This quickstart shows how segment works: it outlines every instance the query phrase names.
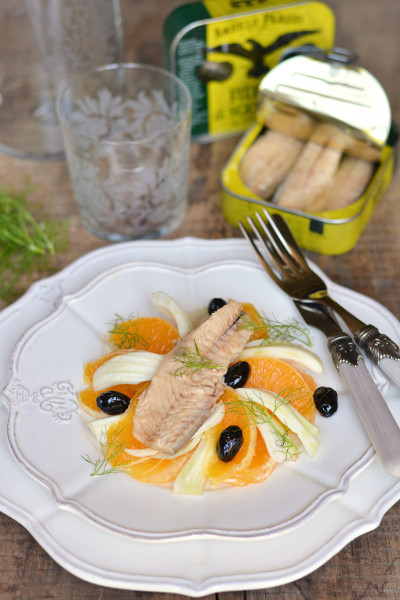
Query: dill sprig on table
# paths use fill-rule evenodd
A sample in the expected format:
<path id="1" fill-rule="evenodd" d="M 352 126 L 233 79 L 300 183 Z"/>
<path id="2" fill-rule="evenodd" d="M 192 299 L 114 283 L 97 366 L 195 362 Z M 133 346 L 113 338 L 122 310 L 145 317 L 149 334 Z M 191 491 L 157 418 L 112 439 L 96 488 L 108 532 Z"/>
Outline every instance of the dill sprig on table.
<path id="1" fill-rule="evenodd" d="M 64 226 L 61 222 L 56 223 L 48 219 L 36 219 L 27 203 L 26 192 L 8 192 L 0 189 L 0 301 L 10 302 L 17 295 L 16 286 L 21 276 L 36 269 L 41 270 L 51 268 L 51 259 L 56 255 L 56 244 L 57 238 L 64 240 L 65 234 L 61 231 Z"/>

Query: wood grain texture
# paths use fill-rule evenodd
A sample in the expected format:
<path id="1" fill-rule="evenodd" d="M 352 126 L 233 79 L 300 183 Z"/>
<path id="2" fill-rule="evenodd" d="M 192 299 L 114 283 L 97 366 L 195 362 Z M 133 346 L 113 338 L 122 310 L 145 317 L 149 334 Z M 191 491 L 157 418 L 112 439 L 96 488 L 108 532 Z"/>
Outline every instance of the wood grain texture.
<path id="1" fill-rule="evenodd" d="M 392 600 L 400 598 L 400 506 L 396 505 L 388 511 L 377 529 L 360 537 L 349 544 L 326 564 L 310 575 L 288 585 L 273 589 L 219 594 L 221 600 Z M 164 598 L 168 600 L 178 600 L 181 596 L 114 590 L 84 582 L 64 570 L 49 557 L 22 526 L 5 515 L 0 515 L 0 600 L 103 600 Z M 326 257 L 308 253 L 333 280 L 378 300 L 400 318 L 400 284 L 399 267 L 400 245 L 400 169 L 355 248 L 341 257 Z M 337 44 L 357 51 L 361 63 L 379 79 L 387 92 L 391 103 L 394 121 L 400 124 L 400 54 L 399 50 L 400 0 L 327 0 L 337 17 Z M 30 177 L 34 190 L 30 196 L 31 202 L 40 201 L 52 216 L 69 219 L 69 251 L 57 257 L 56 268 L 61 269 L 83 254 L 104 244 L 81 226 L 65 162 L 41 164 L 17 160 L 0 154 L 0 187 L 23 188 L 26 177 Z M 208 238 L 239 237 L 239 233 L 224 221 L 220 208 L 220 172 L 237 142 L 237 138 L 204 145 L 191 145 L 190 207 L 186 219 L 178 230 L 168 237 L 173 238 L 187 235 Z M 178 0 L 121 0 L 126 40 L 126 59 L 162 65 L 162 46 L 161 33 L 163 21 L 173 8 L 185 2 Z M 35 280 L 43 275 L 35 273 L 19 282 L 21 294 Z"/>

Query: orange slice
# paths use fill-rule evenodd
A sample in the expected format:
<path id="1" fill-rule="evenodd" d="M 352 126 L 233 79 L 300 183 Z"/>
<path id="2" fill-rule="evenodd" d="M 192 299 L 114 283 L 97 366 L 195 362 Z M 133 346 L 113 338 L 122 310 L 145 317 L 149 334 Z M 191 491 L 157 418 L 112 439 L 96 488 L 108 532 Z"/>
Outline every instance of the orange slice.
<path id="1" fill-rule="evenodd" d="M 145 483 L 161 485 L 171 483 L 174 481 L 195 450 L 192 450 L 187 453 L 179 456 L 173 459 L 157 459 L 153 458 L 147 459 L 138 459 L 142 461 L 138 462 L 127 469 L 128 474 L 135 479 Z"/>
<path id="2" fill-rule="evenodd" d="M 219 438 L 223 430 L 232 425 L 237 425 L 242 429 L 243 437 L 243 444 L 232 460 L 226 463 L 219 459 L 216 451 L 206 470 L 206 475 L 210 486 L 215 487 L 226 481 L 238 476 L 241 473 L 250 465 L 253 459 L 255 451 L 257 438 L 257 428 L 245 408 L 240 413 L 230 410 L 228 405 L 224 417 L 218 425 L 209 430 L 209 433 L 212 437 L 212 443 L 216 449 Z M 233 390 L 227 389 L 220 399 L 226 404 L 235 399 L 235 394 Z"/>
<path id="3" fill-rule="evenodd" d="M 259 431 L 257 429 L 257 437 L 254 455 L 250 465 L 245 470 L 238 473 L 232 478 L 229 479 L 229 484 L 237 486 L 246 486 L 250 484 L 260 483 L 268 478 L 274 470 L 276 463 L 270 456 L 267 449 L 264 441 Z"/>
<path id="4" fill-rule="evenodd" d="M 143 317 L 124 321 L 118 321 L 110 335 L 110 341 L 119 348 L 124 349 L 130 349 L 145 350 L 160 354 L 165 354 L 172 350 L 179 338 L 179 334 L 176 328 L 172 324 L 165 320 L 157 317 Z"/>
<path id="5" fill-rule="evenodd" d="M 250 374 L 245 387 L 264 389 L 281 396 L 289 401 L 291 405 L 310 421 L 314 421 L 315 411 L 315 406 L 313 398 L 313 392 L 307 381 L 313 382 L 312 378 L 308 375 L 304 376 L 292 366 L 282 360 L 268 357 L 269 358 L 249 358 L 247 362 L 250 364 Z"/>
<path id="6" fill-rule="evenodd" d="M 257 310 L 252 303 L 247 303 L 242 303 L 243 309 L 251 321 L 255 326 L 255 328 L 249 340 L 250 341 L 268 338 L 268 331 L 263 319 L 260 314 Z"/>
<path id="7" fill-rule="evenodd" d="M 317 388 L 317 386 L 314 379 L 310 374 L 300 371 L 298 371 L 301 376 L 305 381 L 310 389 L 313 394 Z"/>

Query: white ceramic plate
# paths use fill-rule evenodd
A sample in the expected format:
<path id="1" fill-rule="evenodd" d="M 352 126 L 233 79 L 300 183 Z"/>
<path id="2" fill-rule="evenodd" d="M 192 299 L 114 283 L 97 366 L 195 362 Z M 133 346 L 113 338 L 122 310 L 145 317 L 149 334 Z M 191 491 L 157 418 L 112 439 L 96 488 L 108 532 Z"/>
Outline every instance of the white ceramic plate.
<path id="1" fill-rule="evenodd" d="M 58 509 L 47 490 L 25 475 L 12 458 L 3 438 L 0 449 L 0 466 L 5 476 L 0 483 L 0 497 L 3 510 L 24 524 L 48 552 L 68 570 L 92 582 L 130 589 L 142 589 L 198 595 L 224 590 L 267 587 L 286 583 L 309 572 L 327 560 L 352 538 L 376 526 L 384 513 L 399 497 L 399 483 L 384 473 L 376 459 L 350 483 L 346 494 L 326 504 L 309 519 L 294 529 L 289 529 L 280 535 L 256 540 L 230 540 L 211 538 L 177 540 L 152 543 L 136 541 L 97 527 L 76 514 Z M 55 277 L 34 286 L 26 296 L 0 315 L 0 327 L 2 335 L 0 383 L 5 385 L 7 372 L 4 365 L 14 343 L 27 326 L 50 311 L 60 293 L 73 292 L 95 275 L 130 258 L 134 251 L 151 260 L 162 258 L 167 263 L 180 265 L 183 257 L 186 266 L 201 264 L 201 258 L 206 262 L 217 255 L 223 259 L 233 255 L 243 258 L 252 258 L 242 241 L 212 242 L 197 240 L 180 240 L 176 242 L 146 243 L 113 247 L 88 255 Z M 349 308 L 368 320 L 371 314 L 379 327 L 399 339 L 400 325 L 386 310 L 375 302 L 332 284 L 333 295 Z M 4 409 L 0 415 L 4 432 L 6 415 Z M 182 564 L 192 564 L 191 570 L 183 570 Z M 153 570 L 157 563 L 157 575 Z"/>
<path id="2" fill-rule="evenodd" d="M 163 539 L 197 535 L 215 535 L 235 537 L 251 537 L 280 533 L 308 518 L 327 501 L 345 492 L 351 477 L 372 458 L 372 450 L 344 385 L 334 368 L 322 334 L 316 333 L 314 350 L 324 360 L 325 372 L 318 382 L 338 390 L 340 410 L 328 420 L 318 417 L 321 445 L 316 457 L 310 460 L 304 453 L 297 462 L 280 465 L 266 483 L 245 488 L 233 488 L 206 492 L 203 498 L 176 496 L 168 488 L 143 484 L 124 474 L 105 477 L 90 477 L 92 467 L 82 460 L 82 455 L 98 456 L 101 450 L 88 433 L 86 421 L 78 411 L 76 397 L 83 384 L 83 368 L 86 362 L 102 356 L 107 329 L 115 314 L 127 316 L 133 312 L 143 316 L 158 313 L 151 305 L 151 293 L 159 289 L 166 291 L 190 312 L 207 305 L 212 297 L 231 297 L 255 304 L 267 316 L 282 321 L 296 317 L 294 303 L 263 274 L 259 265 L 242 261 L 224 261 L 192 270 L 162 265 L 129 263 L 102 273 L 76 294 L 64 296 L 57 310 L 27 331 L 15 348 L 11 368 L 11 378 L 4 392 L 10 406 L 9 441 L 16 457 L 22 466 L 48 486 L 60 507 L 75 509 L 100 524 L 122 533 L 140 538 Z"/>

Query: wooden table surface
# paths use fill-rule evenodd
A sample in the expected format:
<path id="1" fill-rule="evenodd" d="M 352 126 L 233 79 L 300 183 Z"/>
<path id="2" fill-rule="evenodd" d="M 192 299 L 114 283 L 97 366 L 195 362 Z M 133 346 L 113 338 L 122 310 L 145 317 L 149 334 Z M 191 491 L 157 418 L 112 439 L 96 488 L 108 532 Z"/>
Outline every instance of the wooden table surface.
<path id="1" fill-rule="evenodd" d="M 238 600 L 245 597 L 255 600 L 323 600 L 327 599 L 360 600 L 394 600 L 400 598 L 400 505 L 395 505 L 387 513 L 377 529 L 356 539 L 315 572 L 297 581 L 278 588 L 255 591 L 241 591 L 219 594 L 224 600 Z M 331 258 L 308 253 L 333 280 L 381 302 L 400 319 L 400 284 L 399 269 L 400 243 L 400 171 L 396 172 L 394 180 L 355 248 L 345 255 Z M 56 598 L 60 600 L 111 600 L 143 597 L 143 593 L 110 589 L 82 581 L 55 563 L 21 525 L 4 515 L 0 515 L 0 600 L 36 600 Z M 355 50 L 361 58 L 361 63 L 379 79 L 387 91 L 392 107 L 393 119 L 400 124 L 400 0 L 327 0 L 337 16 L 337 44 Z M 48 213 L 58 218 L 67 218 L 69 223 L 69 250 L 56 258 L 56 269 L 61 269 L 83 254 L 106 244 L 87 232 L 81 225 L 71 187 L 65 162 L 41 163 L 17 160 L 0 154 L 0 187 L 22 188 L 28 175 L 34 188 L 28 199 L 43 202 Z M 239 233 L 226 223 L 221 213 L 219 175 L 238 139 L 228 139 L 205 145 L 192 145 L 191 164 L 190 206 L 183 225 L 169 237 L 192 236 L 207 238 L 239 237 Z M 126 59 L 138 62 L 162 64 L 161 26 L 165 18 L 173 8 L 182 4 L 180 0 L 121 0 L 126 41 Z M 21 294 L 36 279 L 43 275 L 34 274 L 20 282 Z M 161 595 L 146 593 L 147 598 Z"/>

